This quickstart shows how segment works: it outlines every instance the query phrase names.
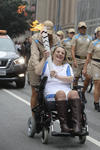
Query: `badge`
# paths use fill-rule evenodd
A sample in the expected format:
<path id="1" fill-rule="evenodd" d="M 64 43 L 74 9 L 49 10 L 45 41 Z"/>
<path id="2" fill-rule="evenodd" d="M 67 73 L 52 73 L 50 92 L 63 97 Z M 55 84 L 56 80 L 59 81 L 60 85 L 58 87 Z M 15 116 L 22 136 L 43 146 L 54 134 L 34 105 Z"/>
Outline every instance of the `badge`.
<path id="1" fill-rule="evenodd" d="M 99 77 L 99 74 L 97 73 L 96 72 L 95 77 Z"/>

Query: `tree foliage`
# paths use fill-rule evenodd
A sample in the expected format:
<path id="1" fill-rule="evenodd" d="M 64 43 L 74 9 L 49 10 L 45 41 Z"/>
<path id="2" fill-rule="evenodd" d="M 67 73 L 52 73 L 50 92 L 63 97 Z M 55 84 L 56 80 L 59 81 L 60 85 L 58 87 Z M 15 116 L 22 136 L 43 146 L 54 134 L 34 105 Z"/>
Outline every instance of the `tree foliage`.
<path id="1" fill-rule="evenodd" d="M 29 5 L 27 3 L 22 1 L 23 0 L 0 0 L 0 29 L 4 29 L 7 30 L 8 34 L 13 37 L 18 35 L 19 34 L 24 33 L 29 27 L 28 23 L 27 22 L 28 18 L 29 20 L 28 16 L 24 16 L 24 13 L 20 14 L 17 13 L 18 6 L 23 5 L 27 5 L 25 6 Z"/>

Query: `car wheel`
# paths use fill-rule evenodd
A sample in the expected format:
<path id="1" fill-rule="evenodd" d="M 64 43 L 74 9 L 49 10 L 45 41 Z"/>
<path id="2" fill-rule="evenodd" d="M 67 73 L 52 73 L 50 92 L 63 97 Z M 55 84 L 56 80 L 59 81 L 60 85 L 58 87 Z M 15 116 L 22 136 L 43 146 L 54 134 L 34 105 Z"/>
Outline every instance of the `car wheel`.
<path id="1" fill-rule="evenodd" d="M 16 81 L 16 87 L 19 88 L 24 88 L 25 84 L 25 78 L 24 80 L 20 80 Z"/>

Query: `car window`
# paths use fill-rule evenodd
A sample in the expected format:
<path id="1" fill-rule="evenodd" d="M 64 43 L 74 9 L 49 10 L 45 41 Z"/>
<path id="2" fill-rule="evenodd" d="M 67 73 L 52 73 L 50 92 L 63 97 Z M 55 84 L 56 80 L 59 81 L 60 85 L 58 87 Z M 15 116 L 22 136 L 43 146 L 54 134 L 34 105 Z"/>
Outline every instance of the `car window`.
<path id="1" fill-rule="evenodd" d="M 5 38 L 0 38 L 0 51 L 15 51 L 15 48 L 13 43 L 11 39 Z"/>

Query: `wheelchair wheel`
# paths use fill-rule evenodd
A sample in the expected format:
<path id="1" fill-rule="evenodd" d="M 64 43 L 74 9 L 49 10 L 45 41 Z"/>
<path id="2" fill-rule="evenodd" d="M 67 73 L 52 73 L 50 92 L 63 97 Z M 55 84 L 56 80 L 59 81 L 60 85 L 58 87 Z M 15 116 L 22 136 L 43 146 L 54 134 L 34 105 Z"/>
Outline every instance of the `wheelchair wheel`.
<path id="1" fill-rule="evenodd" d="M 47 128 L 43 128 L 42 133 L 42 135 L 41 140 L 43 144 L 47 144 L 48 142 L 48 136 L 49 132 Z"/>
<path id="2" fill-rule="evenodd" d="M 28 120 L 28 124 L 27 135 L 30 137 L 34 137 L 34 136 L 36 132 L 36 125 L 35 118 L 34 117 L 30 117 Z"/>
<path id="3" fill-rule="evenodd" d="M 86 140 L 86 136 L 79 136 L 79 140 L 80 144 L 84 144 Z"/>

